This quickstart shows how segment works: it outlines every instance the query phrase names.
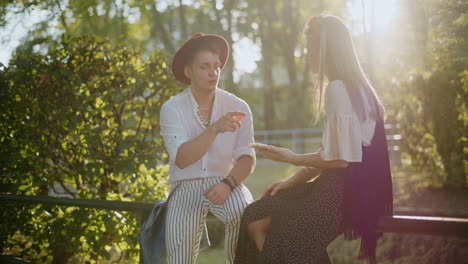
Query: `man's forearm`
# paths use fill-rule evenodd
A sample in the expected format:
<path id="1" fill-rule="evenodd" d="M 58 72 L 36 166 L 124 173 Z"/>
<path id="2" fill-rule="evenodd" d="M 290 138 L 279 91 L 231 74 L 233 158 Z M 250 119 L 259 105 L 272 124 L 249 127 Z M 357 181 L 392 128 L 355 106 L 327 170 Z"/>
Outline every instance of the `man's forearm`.
<path id="1" fill-rule="evenodd" d="M 235 182 L 234 184 L 240 185 L 239 184 L 241 183 L 249 176 L 252 169 L 253 163 L 253 159 L 251 156 L 247 155 L 243 155 L 237 160 L 235 165 L 234 166 L 231 170 L 228 176 L 230 175 L 230 176 L 234 178 Z"/>
<path id="2" fill-rule="evenodd" d="M 177 152 L 176 157 L 175 163 L 177 167 L 183 169 L 189 166 L 202 158 L 208 151 L 214 140 L 216 139 L 217 133 L 214 128 L 215 127 L 210 126 L 203 132 L 195 138 L 180 145 Z"/>

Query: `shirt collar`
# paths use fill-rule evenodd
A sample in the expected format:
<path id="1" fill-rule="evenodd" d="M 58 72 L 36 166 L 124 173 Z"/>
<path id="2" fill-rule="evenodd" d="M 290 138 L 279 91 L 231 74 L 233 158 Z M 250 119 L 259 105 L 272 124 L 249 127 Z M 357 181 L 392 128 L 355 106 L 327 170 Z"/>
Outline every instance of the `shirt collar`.
<path id="1" fill-rule="evenodd" d="M 194 95 L 193 97 L 192 88 L 188 88 L 189 90 L 189 95 L 191 104 L 192 102 L 192 107 L 195 112 L 197 111 L 198 107 L 198 103 Z M 212 112 L 214 112 L 215 109 L 217 104 L 218 98 L 219 88 L 216 88 L 215 92 L 215 96 L 213 104 L 213 108 Z"/>

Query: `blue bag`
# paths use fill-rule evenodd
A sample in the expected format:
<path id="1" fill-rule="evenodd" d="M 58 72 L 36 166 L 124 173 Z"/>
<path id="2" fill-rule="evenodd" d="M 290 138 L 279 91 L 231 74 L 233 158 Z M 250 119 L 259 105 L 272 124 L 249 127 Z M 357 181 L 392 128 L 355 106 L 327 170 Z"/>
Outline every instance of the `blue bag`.
<path id="1" fill-rule="evenodd" d="M 172 195 L 176 190 L 178 186 L 177 185 L 171 193 L 168 198 L 156 201 L 149 215 L 143 224 L 140 231 L 140 245 L 141 245 L 144 263 L 149 264 L 165 264 L 166 262 L 165 228 L 166 216 L 166 210 L 167 204 Z M 206 223 L 205 224 L 200 244 L 200 250 L 210 246 L 207 230 Z"/>

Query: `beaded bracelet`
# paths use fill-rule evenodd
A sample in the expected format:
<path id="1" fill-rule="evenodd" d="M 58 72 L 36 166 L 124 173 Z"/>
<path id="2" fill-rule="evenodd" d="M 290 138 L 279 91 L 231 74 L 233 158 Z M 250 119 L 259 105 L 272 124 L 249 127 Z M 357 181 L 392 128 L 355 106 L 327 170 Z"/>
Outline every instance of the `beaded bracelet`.
<path id="1" fill-rule="evenodd" d="M 226 178 L 224 178 L 221 182 L 225 183 L 227 185 L 231 188 L 231 191 L 233 191 L 235 187 L 234 187 L 230 181 Z"/>

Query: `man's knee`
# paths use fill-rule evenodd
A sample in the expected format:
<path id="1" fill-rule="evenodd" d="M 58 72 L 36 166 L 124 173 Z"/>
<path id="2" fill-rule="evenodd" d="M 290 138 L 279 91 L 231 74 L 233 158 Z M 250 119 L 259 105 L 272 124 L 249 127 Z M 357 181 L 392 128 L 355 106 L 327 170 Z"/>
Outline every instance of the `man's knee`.
<path id="1" fill-rule="evenodd" d="M 230 225 L 240 225 L 243 214 L 245 214 L 245 210 L 247 206 L 248 207 L 246 203 L 245 205 L 233 207 L 228 209 L 225 209 L 227 214 L 225 217 L 226 217 L 225 222 Z"/>

